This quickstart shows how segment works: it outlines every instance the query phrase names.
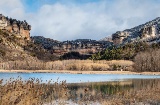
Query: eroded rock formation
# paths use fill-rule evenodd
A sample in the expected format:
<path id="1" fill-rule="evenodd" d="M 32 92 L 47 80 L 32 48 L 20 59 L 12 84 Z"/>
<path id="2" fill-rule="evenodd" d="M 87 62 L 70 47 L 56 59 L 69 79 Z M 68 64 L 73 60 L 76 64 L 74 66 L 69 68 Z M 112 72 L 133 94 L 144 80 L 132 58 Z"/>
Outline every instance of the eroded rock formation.
<path id="1" fill-rule="evenodd" d="M 145 41 L 145 40 L 147 41 L 151 39 L 157 38 L 158 37 L 159 39 L 160 35 L 160 17 L 159 17 L 155 19 L 146 23 L 135 27 L 130 29 L 127 29 L 123 31 L 119 31 L 113 34 L 112 35 L 112 39 L 114 44 L 116 45 L 128 43 L 138 41 Z"/>
<path id="2" fill-rule="evenodd" d="M 128 38 L 126 37 L 130 34 L 129 33 L 124 31 L 125 32 L 121 31 L 119 31 L 114 34 L 112 36 L 113 43 L 117 45 L 117 44 L 121 44 L 123 41 L 123 39 Z"/>
<path id="3" fill-rule="evenodd" d="M 30 35 L 31 25 L 30 25 L 24 20 L 25 21 L 21 21 L 14 19 L 6 17 L 1 14 L 0 15 L 0 29 L 10 31 L 8 32 L 13 33 L 19 35 L 16 37 L 22 37 L 28 39 L 26 40 L 30 40 Z"/>

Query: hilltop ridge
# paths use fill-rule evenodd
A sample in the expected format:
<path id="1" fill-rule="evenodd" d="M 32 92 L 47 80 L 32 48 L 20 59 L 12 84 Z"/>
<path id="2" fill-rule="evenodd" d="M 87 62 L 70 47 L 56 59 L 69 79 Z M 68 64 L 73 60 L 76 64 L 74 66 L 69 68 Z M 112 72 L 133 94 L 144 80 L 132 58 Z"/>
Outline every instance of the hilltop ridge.
<path id="1" fill-rule="evenodd" d="M 160 42 L 160 17 L 157 17 L 157 18 L 151 21 L 147 22 L 144 24 L 134 27 L 130 29 L 126 29 L 123 31 L 117 31 L 116 33 L 112 34 L 112 39 L 114 44 L 116 45 L 130 43 L 134 42 L 145 41 L 151 43 L 156 43 Z"/>

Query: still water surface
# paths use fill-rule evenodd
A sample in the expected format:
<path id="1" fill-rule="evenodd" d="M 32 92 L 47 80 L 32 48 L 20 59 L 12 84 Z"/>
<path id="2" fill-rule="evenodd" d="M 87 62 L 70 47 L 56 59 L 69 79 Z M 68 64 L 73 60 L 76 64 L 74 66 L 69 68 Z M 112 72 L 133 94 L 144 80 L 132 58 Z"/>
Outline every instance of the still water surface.
<path id="1" fill-rule="evenodd" d="M 134 75 L 136 74 L 132 75 L 116 74 L 67 74 L 63 73 L 65 74 L 59 73 L 0 73 L 0 79 L 8 80 L 10 78 L 15 78 L 15 79 L 19 76 L 20 78 L 21 76 L 23 80 L 28 80 L 30 78 L 37 78 L 43 80 L 43 82 L 46 82 L 46 80 L 51 80 L 51 79 L 55 81 L 57 81 L 57 78 L 59 82 L 65 80 L 66 80 L 67 83 L 74 83 L 91 82 L 97 82 L 114 81 L 122 81 L 130 79 L 160 79 L 160 75 Z"/>

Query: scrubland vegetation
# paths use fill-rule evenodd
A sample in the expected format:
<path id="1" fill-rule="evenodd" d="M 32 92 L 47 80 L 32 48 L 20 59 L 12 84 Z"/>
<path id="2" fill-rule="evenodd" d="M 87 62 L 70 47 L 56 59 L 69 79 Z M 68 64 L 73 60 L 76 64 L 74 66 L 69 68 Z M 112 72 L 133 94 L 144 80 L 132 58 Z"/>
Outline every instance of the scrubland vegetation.
<path id="1" fill-rule="evenodd" d="M 32 61 L 37 60 L 47 61 L 51 61 L 59 59 L 59 57 L 54 54 L 53 54 L 49 51 L 45 50 L 41 45 L 33 43 L 33 41 L 31 40 L 27 40 L 26 38 L 20 37 L 20 35 L 15 34 L 11 33 L 6 30 L 1 30 L 0 28 L 0 49 L 1 47 L 0 52 L 0 61 L 6 62 L 9 61 L 14 61 L 21 60 L 21 61 L 25 60 L 29 61 L 28 60 Z"/>

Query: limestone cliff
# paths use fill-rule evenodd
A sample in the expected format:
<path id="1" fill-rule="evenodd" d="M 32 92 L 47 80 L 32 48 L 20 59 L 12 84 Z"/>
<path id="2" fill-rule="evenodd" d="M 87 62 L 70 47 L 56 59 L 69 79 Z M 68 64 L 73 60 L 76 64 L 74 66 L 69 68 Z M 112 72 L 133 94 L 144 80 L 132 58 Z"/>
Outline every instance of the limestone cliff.
<path id="1" fill-rule="evenodd" d="M 3 30 L 7 30 L 8 32 L 16 34 L 18 38 L 19 37 L 26 38 L 28 40 L 30 40 L 30 35 L 31 25 L 30 25 L 24 20 L 25 21 L 21 21 L 14 19 L 6 17 L 1 14 L 0 15 L 0 29 Z"/>
<path id="2" fill-rule="evenodd" d="M 160 17 L 157 18 L 144 24 L 137 26 L 133 28 L 124 30 L 125 31 L 119 31 L 113 34 L 112 33 L 112 38 L 113 42 L 115 45 L 128 43 L 132 42 L 141 41 L 146 41 L 150 42 L 154 40 L 159 41 L 160 37 Z"/>
<path id="3" fill-rule="evenodd" d="M 30 34 L 31 26 L 25 21 L 21 21 L 14 19 L 6 17 L 1 14 L 0 15 L 0 62 L 17 61 L 17 60 L 24 61 L 22 60 L 29 61 L 36 61 L 40 60 L 45 61 L 58 59 L 58 57 L 45 49 L 39 44 L 35 44 L 30 38 Z"/>
<path id="4" fill-rule="evenodd" d="M 43 48 L 48 50 L 57 55 L 62 56 L 62 55 L 67 53 L 71 54 L 68 52 L 79 52 L 80 54 L 87 55 L 93 55 L 91 54 L 96 53 L 103 50 L 104 49 L 112 45 L 112 42 L 108 41 L 99 41 L 88 39 L 80 39 L 68 41 L 64 41 L 62 42 L 58 41 L 48 38 L 46 38 L 42 36 L 33 36 L 35 37 L 31 37 L 31 41 L 32 39 L 35 44 L 40 44 L 44 47 Z"/>

